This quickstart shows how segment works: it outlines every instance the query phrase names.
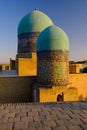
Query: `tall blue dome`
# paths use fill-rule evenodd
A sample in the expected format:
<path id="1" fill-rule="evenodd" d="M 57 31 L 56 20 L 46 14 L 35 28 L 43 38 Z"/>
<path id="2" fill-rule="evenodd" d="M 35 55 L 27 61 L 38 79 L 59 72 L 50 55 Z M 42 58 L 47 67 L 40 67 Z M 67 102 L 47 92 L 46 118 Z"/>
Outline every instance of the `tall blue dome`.
<path id="1" fill-rule="evenodd" d="M 18 35 L 25 33 L 32 32 L 40 32 L 48 26 L 52 25 L 54 23 L 52 21 L 47 15 L 40 11 L 36 10 L 32 11 L 31 13 L 29 13 L 23 17 L 19 23 L 18 28 Z"/>
<path id="2" fill-rule="evenodd" d="M 43 12 L 36 10 L 32 11 L 31 13 L 29 13 L 23 17 L 19 23 L 18 28 L 18 54 L 23 53 L 27 53 L 36 52 L 36 44 L 37 38 L 40 32 L 49 26 L 53 24 L 52 20 L 45 14 Z"/>

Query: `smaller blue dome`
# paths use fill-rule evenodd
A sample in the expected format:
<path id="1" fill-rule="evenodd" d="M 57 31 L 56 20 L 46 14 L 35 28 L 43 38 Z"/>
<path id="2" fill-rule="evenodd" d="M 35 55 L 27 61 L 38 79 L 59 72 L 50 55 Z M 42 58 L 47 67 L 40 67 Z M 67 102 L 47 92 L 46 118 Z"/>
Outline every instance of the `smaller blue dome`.
<path id="1" fill-rule="evenodd" d="M 37 41 L 37 48 L 36 46 L 37 51 L 52 50 L 69 50 L 69 41 L 68 37 L 64 31 L 60 28 L 54 25 L 52 25 L 50 26 L 45 29 L 40 33 L 38 38 Z"/>

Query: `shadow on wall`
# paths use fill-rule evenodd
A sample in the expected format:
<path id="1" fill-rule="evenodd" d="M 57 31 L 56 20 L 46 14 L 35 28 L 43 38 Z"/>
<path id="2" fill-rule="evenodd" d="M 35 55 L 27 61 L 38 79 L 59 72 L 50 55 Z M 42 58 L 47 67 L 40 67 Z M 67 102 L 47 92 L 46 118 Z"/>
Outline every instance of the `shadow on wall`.
<path id="1" fill-rule="evenodd" d="M 79 99 L 80 101 L 83 100 L 87 101 L 87 97 L 83 98 L 82 94 L 81 96 L 80 94 Z"/>
<path id="2" fill-rule="evenodd" d="M 36 77 L 34 76 L 22 76 L 20 77 L 0 77 L 0 103 L 15 103 L 28 102 L 32 102 L 32 93 L 33 83 L 36 82 Z"/>

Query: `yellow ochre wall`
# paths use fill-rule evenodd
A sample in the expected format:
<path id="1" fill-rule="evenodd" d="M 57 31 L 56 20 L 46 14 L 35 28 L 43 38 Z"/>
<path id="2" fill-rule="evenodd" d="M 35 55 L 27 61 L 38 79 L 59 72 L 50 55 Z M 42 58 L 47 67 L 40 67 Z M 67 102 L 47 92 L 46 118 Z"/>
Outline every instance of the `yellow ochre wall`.
<path id="1" fill-rule="evenodd" d="M 10 70 L 10 65 L 8 64 L 0 64 L 1 70 Z"/>
<path id="2" fill-rule="evenodd" d="M 67 86 L 65 87 L 61 86 L 59 87 L 55 86 L 57 87 L 54 86 L 54 87 L 48 89 L 42 88 L 39 89 L 39 97 L 40 95 L 39 100 L 41 102 L 56 102 L 57 101 L 57 97 L 60 93 L 61 96 L 63 92 L 64 95 L 64 101 L 74 101 L 72 100 L 77 101 L 78 99 L 78 92 L 76 88 Z"/>
<path id="3" fill-rule="evenodd" d="M 18 71 L 18 75 L 21 76 L 36 76 L 37 72 L 37 63 L 36 65 L 37 62 L 36 53 L 32 53 L 32 58 L 19 58 L 17 59 L 18 65 L 18 69 L 17 67 Z"/>
<path id="4" fill-rule="evenodd" d="M 83 100 L 87 100 L 87 74 L 83 74 L 79 73 L 81 74 L 69 74 L 69 79 L 70 83 L 69 85 L 64 87 L 62 86 L 57 87 L 53 86 L 52 88 L 39 88 L 39 101 L 42 102 L 46 102 L 57 101 L 57 98 L 58 94 L 62 94 L 63 91 L 64 95 L 64 101 L 74 101 Z"/>
<path id="5" fill-rule="evenodd" d="M 80 69 L 82 68 L 83 64 L 69 64 L 69 73 L 71 74 L 80 73 Z"/>
<path id="6" fill-rule="evenodd" d="M 83 74 L 79 73 L 81 74 L 70 74 L 69 77 L 70 83 L 71 81 L 71 86 L 78 88 L 78 99 L 81 100 L 87 100 L 87 74 Z"/>

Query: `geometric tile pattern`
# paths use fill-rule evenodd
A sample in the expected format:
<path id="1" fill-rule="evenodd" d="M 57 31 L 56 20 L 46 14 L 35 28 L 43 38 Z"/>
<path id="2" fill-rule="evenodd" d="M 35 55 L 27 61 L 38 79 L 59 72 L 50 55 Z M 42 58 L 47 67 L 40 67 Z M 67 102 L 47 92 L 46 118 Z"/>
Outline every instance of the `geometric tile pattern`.
<path id="1" fill-rule="evenodd" d="M 39 34 L 38 32 L 32 32 L 28 33 L 25 33 L 18 36 L 18 53 L 25 53 L 32 52 L 36 52 L 36 41 Z"/>
<path id="2" fill-rule="evenodd" d="M 52 50 L 54 51 L 50 50 L 52 51 L 42 51 L 37 53 L 37 76 L 38 74 L 37 79 L 38 84 L 47 85 L 51 85 L 52 87 L 52 85 L 56 86 L 67 85 L 69 81 L 68 80 L 68 75 L 69 71 L 68 68 L 69 70 L 68 63 L 68 51 L 56 50 L 58 51 Z"/>

